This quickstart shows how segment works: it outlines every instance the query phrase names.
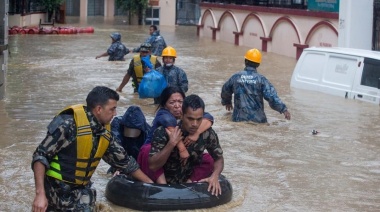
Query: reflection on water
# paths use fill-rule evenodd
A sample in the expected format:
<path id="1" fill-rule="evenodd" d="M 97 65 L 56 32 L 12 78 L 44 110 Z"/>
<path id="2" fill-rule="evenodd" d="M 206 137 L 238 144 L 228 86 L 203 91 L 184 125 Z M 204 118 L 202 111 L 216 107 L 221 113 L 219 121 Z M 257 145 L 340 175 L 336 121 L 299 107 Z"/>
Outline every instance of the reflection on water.
<path id="1" fill-rule="evenodd" d="M 225 168 L 223 172 L 230 180 L 234 189 L 234 196 L 230 203 L 210 210 L 213 211 L 380 211 L 380 142 L 379 107 L 373 104 L 355 101 L 313 92 L 293 89 L 289 87 L 292 70 L 296 62 L 294 59 L 270 53 L 263 53 L 263 64 L 258 68 L 276 87 L 280 97 L 287 105 L 292 115 L 292 121 L 286 121 L 283 116 L 272 110 L 266 105 L 269 126 L 244 123 L 234 123 L 230 121 L 231 113 L 226 111 L 220 104 L 220 92 L 222 84 L 234 73 L 243 68 L 243 55 L 248 48 L 196 37 L 196 28 L 187 26 L 166 27 L 162 25 L 161 32 L 168 44 L 176 48 L 178 55 L 176 64 L 184 69 L 188 75 L 190 87 L 188 94 L 197 93 L 206 101 L 206 110 L 215 116 L 214 127 L 218 135 L 225 153 Z M 34 195 L 33 173 L 30 168 L 31 154 L 46 134 L 46 127 L 54 115 L 64 107 L 72 104 L 83 103 L 88 92 L 96 85 L 104 85 L 115 89 L 122 80 L 132 55 L 127 55 L 126 62 L 108 62 L 106 58 L 95 59 L 95 56 L 103 52 L 109 47 L 111 40 L 108 34 L 118 30 L 122 35 L 122 41 L 129 48 L 137 47 L 148 35 L 148 26 L 131 26 L 123 25 L 123 18 L 105 20 L 101 18 L 90 18 L 86 20 L 69 19 L 70 25 L 75 26 L 92 25 L 95 29 L 95 34 L 61 35 L 16 35 L 9 38 L 11 55 L 6 81 L 6 98 L 0 102 L 0 126 L 2 130 L 0 140 L 0 155 L 2 159 L 0 163 L 0 211 L 29 211 Z M 124 89 L 119 103 L 118 114 L 123 114 L 127 107 L 132 104 L 141 106 L 149 122 L 153 119 L 155 108 L 151 99 L 140 99 L 133 93 L 130 82 Z M 110 204 L 104 196 L 105 186 L 110 177 L 106 173 L 108 166 L 102 162 L 93 179 L 98 192 L 98 200 L 105 210 L 124 211 L 127 209 Z M 315 136 L 310 133 L 314 129 L 321 132 Z"/>

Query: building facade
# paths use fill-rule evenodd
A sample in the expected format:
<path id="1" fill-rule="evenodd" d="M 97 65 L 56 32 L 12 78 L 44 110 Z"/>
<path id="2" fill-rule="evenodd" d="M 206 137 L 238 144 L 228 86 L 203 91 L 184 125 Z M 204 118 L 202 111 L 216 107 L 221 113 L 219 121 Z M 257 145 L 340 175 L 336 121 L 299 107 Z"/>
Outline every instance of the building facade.
<path id="1" fill-rule="evenodd" d="M 273 4 L 280 1 L 255 1 L 255 4 L 248 4 L 247 1 L 238 1 L 245 4 L 238 4 L 235 0 L 233 5 L 224 1 L 205 1 L 201 3 L 201 17 L 199 21 L 197 33 L 199 37 L 207 37 L 214 40 L 219 40 L 232 43 L 236 45 L 259 49 L 265 52 L 272 52 L 291 57 L 298 58 L 302 52 L 303 49 L 311 46 L 330 47 L 345 47 L 365 49 L 372 49 L 373 23 L 373 0 L 352 1 L 350 0 L 334 0 L 330 1 L 318 0 L 310 0 L 307 2 L 299 1 L 299 7 L 293 7 L 294 0 L 282 1 L 286 3 L 280 6 Z M 304 6 L 308 3 L 313 7 L 317 7 L 320 2 L 323 2 L 322 6 L 326 6 L 328 9 L 324 11 L 314 10 Z"/>

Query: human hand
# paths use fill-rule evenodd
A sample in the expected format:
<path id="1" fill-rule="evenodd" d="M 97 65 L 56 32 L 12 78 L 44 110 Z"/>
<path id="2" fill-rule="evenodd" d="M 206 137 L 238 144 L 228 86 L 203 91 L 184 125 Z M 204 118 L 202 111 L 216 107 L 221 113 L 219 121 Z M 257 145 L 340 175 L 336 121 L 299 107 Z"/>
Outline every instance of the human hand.
<path id="1" fill-rule="evenodd" d="M 46 199 L 45 193 L 40 193 L 42 194 L 37 194 L 34 199 L 32 208 L 32 212 L 45 212 L 47 208 L 48 204 L 47 197 Z"/>
<path id="2" fill-rule="evenodd" d="M 118 92 L 122 92 L 122 89 L 120 88 L 116 88 L 117 93 Z"/>
<path id="3" fill-rule="evenodd" d="M 174 127 L 176 128 L 167 128 L 165 129 L 167 133 L 169 136 L 169 140 L 168 144 L 170 144 L 174 146 L 175 146 L 183 139 L 182 134 L 181 128 L 180 130 L 178 126 Z"/>
<path id="4" fill-rule="evenodd" d="M 291 119 L 291 115 L 289 111 L 285 111 L 284 114 L 286 119 L 289 120 Z"/>
<path id="5" fill-rule="evenodd" d="M 118 170 L 116 170 L 113 175 L 113 177 L 118 176 L 116 175 L 120 175 L 120 171 Z"/>
<path id="6" fill-rule="evenodd" d="M 195 134 L 189 135 L 184 139 L 184 143 L 186 147 L 190 146 L 190 145 L 195 143 L 198 139 L 199 138 L 199 134 L 197 133 L 193 133 Z"/>
<path id="7" fill-rule="evenodd" d="M 209 192 L 211 192 L 211 194 L 216 196 L 221 195 L 222 191 L 221 192 L 221 187 L 219 181 L 219 176 L 215 176 L 211 175 L 210 177 L 202 179 L 199 181 L 197 182 L 207 182 L 209 184 L 208 189 Z"/>
<path id="8" fill-rule="evenodd" d="M 98 59 L 100 57 L 98 56 L 97 55 L 95 59 Z"/>
<path id="9" fill-rule="evenodd" d="M 232 104 L 226 104 L 225 107 L 227 111 L 231 111 L 233 108 Z"/>

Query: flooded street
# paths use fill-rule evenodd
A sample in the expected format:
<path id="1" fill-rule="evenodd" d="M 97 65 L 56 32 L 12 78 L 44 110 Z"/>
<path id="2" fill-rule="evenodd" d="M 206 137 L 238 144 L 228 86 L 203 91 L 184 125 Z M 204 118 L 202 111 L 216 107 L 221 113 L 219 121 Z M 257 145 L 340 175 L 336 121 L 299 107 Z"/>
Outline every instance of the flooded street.
<path id="1" fill-rule="evenodd" d="M 227 211 L 380 211 L 380 106 L 314 92 L 300 90 L 289 88 L 292 71 L 296 63 L 296 59 L 270 53 L 263 53 L 263 61 L 258 70 L 268 78 L 276 88 L 280 98 L 285 102 L 292 116 L 292 120 L 288 121 L 266 104 L 266 113 L 268 117 L 269 125 L 257 125 L 246 123 L 235 123 L 230 121 L 231 114 L 220 103 L 220 93 L 223 83 L 234 73 L 244 68 L 244 54 L 249 48 L 222 42 L 214 42 L 210 39 L 197 37 L 195 26 L 181 26 L 171 27 L 161 26 L 160 30 L 168 45 L 173 46 L 177 51 L 176 65 L 184 69 L 189 79 L 189 94 L 194 93 L 200 95 L 206 103 L 206 110 L 214 116 L 215 120 L 213 127 L 218 134 L 224 152 L 225 164 L 223 173 L 230 181 L 234 189 L 233 200 L 227 204 L 206 210 L 216 212 Z M 30 211 L 35 192 L 33 174 L 30 164 L 34 150 L 46 135 L 46 128 L 55 114 L 68 105 L 84 103 L 88 93 L 94 86 L 101 85 L 116 89 L 125 74 L 133 54 L 128 54 L 124 62 L 109 62 L 106 57 L 95 60 L 95 56 L 105 52 L 111 42 L 109 34 L 116 31 L 121 33 L 123 43 L 129 48 L 136 47 L 148 37 L 149 26 L 130 26 L 123 24 L 123 20 L 103 20 L 103 18 L 95 18 L 85 21 L 69 19 L 70 26 L 93 26 L 96 31 L 92 34 L 60 35 L 13 35 L 9 37 L 10 58 L 6 78 L 6 98 L 0 101 L 0 205 L 0 211 Z M 118 106 L 118 115 L 122 115 L 131 104 L 141 106 L 150 124 L 153 119 L 156 107 L 152 104 L 154 99 L 138 99 L 129 82 L 124 88 Z M 110 177 L 106 172 L 109 166 L 102 161 L 92 179 L 98 194 L 97 199 L 104 211 L 132 211 L 110 203 L 104 196 L 105 187 Z M 314 129 L 321 132 L 315 136 L 310 132 Z"/>

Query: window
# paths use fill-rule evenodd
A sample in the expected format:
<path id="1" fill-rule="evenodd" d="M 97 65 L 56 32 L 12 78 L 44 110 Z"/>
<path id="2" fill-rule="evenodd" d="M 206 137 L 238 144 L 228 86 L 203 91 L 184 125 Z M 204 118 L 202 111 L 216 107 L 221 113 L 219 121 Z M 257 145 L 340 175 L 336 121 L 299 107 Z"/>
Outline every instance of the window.
<path id="1" fill-rule="evenodd" d="M 373 59 L 369 58 L 365 58 L 364 61 L 363 73 L 361 81 L 361 85 L 377 88 L 378 88 L 380 79 L 380 61 L 378 60 Z"/>
<path id="2" fill-rule="evenodd" d="M 159 8 L 158 8 L 151 7 L 146 9 L 145 18 L 145 24 L 148 25 L 159 25 Z"/>

